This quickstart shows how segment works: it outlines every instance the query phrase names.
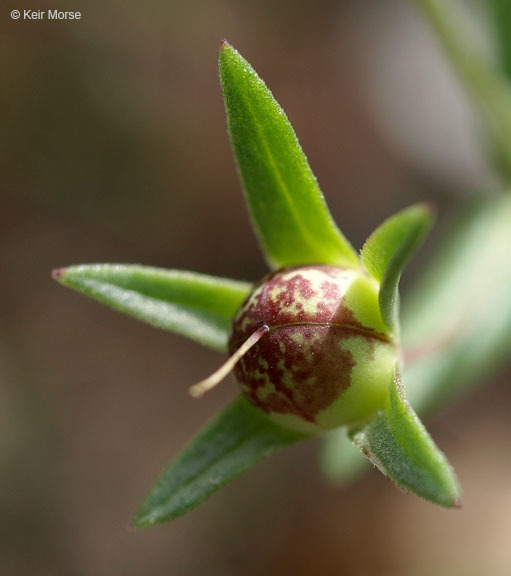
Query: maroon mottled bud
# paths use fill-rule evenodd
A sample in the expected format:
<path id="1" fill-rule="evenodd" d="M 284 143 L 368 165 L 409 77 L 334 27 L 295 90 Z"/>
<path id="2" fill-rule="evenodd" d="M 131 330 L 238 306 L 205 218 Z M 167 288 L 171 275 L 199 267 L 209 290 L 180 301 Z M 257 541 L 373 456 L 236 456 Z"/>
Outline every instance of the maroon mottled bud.
<path id="1" fill-rule="evenodd" d="M 233 353 L 258 329 L 265 325 L 270 329 L 239 360 L 234 370 L 243 391 L 252 402 L 281 423 L 295 428 L 311 430 L 334 427 L 359 421 L 384 405 L 390 379 L 397 356 L 396 347 L 381 318 L 378 303 L 378 284 L 362 271 L 325 266 L 309 266 L 301 268 L 283 270 L 263 279 L 239 310 L 235 318 L 229 348 Z"/>

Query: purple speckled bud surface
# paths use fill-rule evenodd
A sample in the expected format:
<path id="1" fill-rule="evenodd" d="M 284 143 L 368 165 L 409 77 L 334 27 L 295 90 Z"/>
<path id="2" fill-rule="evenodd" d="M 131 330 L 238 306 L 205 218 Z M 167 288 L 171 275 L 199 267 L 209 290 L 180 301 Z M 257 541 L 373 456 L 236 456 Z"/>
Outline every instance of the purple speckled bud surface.
<path id="1" fill-rule="evenodd" d="M 265 324 L 271 329 L 236 365 L 235 374 L 245 394 L 258 407 L 286 425 L 300 428 L 300 422 L 310 427 L 329 428 L 352 422 L 381 407 L 385 400 L 385 392 L 396 358 L 396 348 L 381 319 L 377 301 L 378 286 L 360 270 L 338 268 L 329 266 L 310 266 L 302 268 L 286 269 L 264 278 L 241 307 L 235 318 L 229 348 L 233 353 L 252 333 Z"/>

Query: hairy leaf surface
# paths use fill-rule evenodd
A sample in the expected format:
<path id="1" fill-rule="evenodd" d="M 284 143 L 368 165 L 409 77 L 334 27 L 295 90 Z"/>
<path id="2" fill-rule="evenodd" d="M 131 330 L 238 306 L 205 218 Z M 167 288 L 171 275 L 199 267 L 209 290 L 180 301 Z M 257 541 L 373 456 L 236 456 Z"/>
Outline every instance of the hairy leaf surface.
<path id="1" fill-rule="evenodd" d="M 232 47 L 224 42 L 220 48 L 219 65 L 220 77 L 224 96 L 230 137 L 254 227 L 267 260 L 275 268 L 295 265 L 326 264 L 345 266 L 358 266 L 358 255 L 341 233 L 334 222 L 315 178 L 289 121 L 270 91 L 247 61 Z"/>
<path id="2" fill-rule="evenodd" d="M 159 328 L 172 331 L 215 349 L 222 351 L 226 351 L 233 316 L 251 289 L 251 285 L 243 282 L 218 278 L 196 273 L 134 265 L 108 264 L 77 265 L 57 270 L 53 274 L 59 282 L 119 311 Z"/>
<path id="3" fill-rule="evenodd" d="M 248 402 L 243 396 L 239 396 L 207 425 L 190 443 L 162 474 L 144 501 L 134 520 L 135 527 L 149 526 L 171 520 L 188 512 L 210 496 L 216 491 L 277 449 L 302 439 L 302 436 L 284 429 L 271 422 L 267 416 Z"/>

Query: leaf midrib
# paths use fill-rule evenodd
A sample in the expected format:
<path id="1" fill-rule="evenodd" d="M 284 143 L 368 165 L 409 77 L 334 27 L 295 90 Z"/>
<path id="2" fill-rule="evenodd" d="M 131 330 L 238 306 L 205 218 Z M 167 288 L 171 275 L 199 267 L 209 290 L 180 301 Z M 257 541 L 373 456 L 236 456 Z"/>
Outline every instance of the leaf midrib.
<path id="1" fill-rule="evenodd" d="M 107 286 L 118 289 L 130 294 L 172 306 L 178 307 L 203 314 L 220 320 L 231 320 L 231 316 L 222 314 L 217 311 L 205 310 L 201 306 L 188 303 L 184 303 L 182 299 L 170 300 L 155 295 L 151 295 L 144 291 L 127 288 L 114 283 L 95 279 L 84 279 L 80 280 L 75 280 L 76 283 L 80 282 L 98 287 L 100 291 L 101 286 Z"/>
<path id="2" fill-rule="evenodd" d="M 277 181 L 283 193 L 283 195 L 298 226 L 307 240 L 307 244 L 317 253 L 317 246 L 307 226 L 303 221 L 292 200 L 292 197 L 286 184 L 274 159 L 271 151 L 267 144 L 256 115 L 254 112 L 253 107 L 249 99 L 245 98 L 244 95 L 240 92 L 241 98 L 249 110 L 253 119 L 256 130 L 263 147 L 268 160 L 275 173 Z M 321 193 L 319 187 L 317 192 Z M 295 143 L 299 146 L 298 142 Z"/>
<path id="3" fill-rule="evenodd" d="M 187 480 L 187 481 L 180 483 L 179 487 L 166 499 L 167 504 L 170 499 L 174 498 L 183 491 L 201 476 L 205 475 L 207 471 L 214 467 L 217 463 L 228 455 L 240 449 L 256 435 L 260 428 L 258 427 L 252 429 L 242 437 L 242 439 L 227 450 L 223 452 L 209 462 L 209 464 Z M 271 446 L 267 446 L 266 449 L 271 448 L 280 444 L 290 443 L 293 440 L 289 439 L 276 442 Z M 176 510 L 169 515 L 164 517 L 170 520 L 181 513 L 181 510 Z M 153 506 L 156 511 L 165 511 L 165 504 Z M 218 484 L 212 484 L 213 489 L 218 488 L 228 480 L 222 481 Z M 142 520 L 136 520 L 136 524 L 141 525 L 147 523 Z M 189 503 L 184 505 L 184 510 L 193 505 Z M 149 525 L 162 519 L 158 518 L 154 521 L 148 522 Z M 153 516 L 151 513 L 146 516 Z M 206 494 L 203 499 L 207 497 Z"/>

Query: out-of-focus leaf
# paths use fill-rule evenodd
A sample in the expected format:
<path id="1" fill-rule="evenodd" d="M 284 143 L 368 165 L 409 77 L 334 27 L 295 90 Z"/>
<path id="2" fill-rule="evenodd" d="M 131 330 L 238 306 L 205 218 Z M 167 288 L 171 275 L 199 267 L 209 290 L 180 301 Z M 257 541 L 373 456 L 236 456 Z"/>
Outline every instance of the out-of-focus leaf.
<path id="1" fill-rule="evenodd" d="M 507 77 L 511 80 L 511 2 L 508 0 L 486 0 L 491 10 L 495 27 L 499 54 L 502 68 Z"/>
<path id="2" fill-rule="evenodd" d="M 277 449 L 302 439 L 301 435 L 286 430 L 276 425 L 263 413 L 248 402 L 243 396 L 239 396 L 204 428 L 181 453 L 160 477 L 144 501 L 133 522 L 135 527 L 145 527 L 172 520 L 188 512 L 210 496 L 216 491 Z"/>
<path id="3" fill-rule="evenodd" d="M 349 436 L 347 428 L 342 428 L 336 429 L 324 437 L 322 449 L 320 453 L 320 463 L 321 469 L 327 479 L 339 485 L 350 484 L 358 479 L 361 475 L 365 473 L 369 467 L 369 462 L 360 451 Z"/>
<path id="4" fill-rule="evenodd" d="M 255 229 L 267 260 L 275 268 L 294 265 L 323 264 L 346 266 L 358 266 L 357 254 L 335 225 L 316 180 L 310 168 L 292 127 L 284 112 L 264 83 L 246 60 L 232 47 L 224 42 L 220 48 L 219 68 L 231 141 Z"/>
<path id="5" fill-rule="evenodd" d="M 438 238 L 431 264 L 404 302 L 402 318 L 402 336 L 406 361 L 404 373 L 408 397 L 415 408 L 421 414 L 449 401 L 488 375 L 500 369 L 511 360 L 511 270 L 509 252 L 511 245 L 511 194 L 481 199 L 459 211 L 457 222 L 450 222 L 443 236 Z"/>
<path id="6" fill-rule="evenodd" d="M 377 228 L 367 240 L 361 252 L 361 260 L 368 271 L 381 283 L 379 295 L 380 308 L 384 321 L 390 329 L 394 329 L 398 319 L 398 286 L 403 268 L 413 253 L 419 246 L 433 224 L 433 214 L 431 208 L 425 204 L 418 204 L 401 211 L 387 220 Z"/>
<path id="7" fill-rule="evenodd" d="M 445 52 L 478 108 L 490 138 L 496 162 L 509 183 L 511 178 L 511 85 L 501 71 L 477 49 L 469 31 L 462 25 L 464 18 L 460 16 L 461 3 L 449 2 L 442 0 L 414 0 L 420 5 L 442 44 Z M 505 29 L 503 33 L 509 35 L 509 29 Z M 502 1 L 509 4 L 509 0 Z"/>
<path id="8" fill-rule="evenodd" d="M 67 267 L 54 271 L 53 275 L 60 283 L 95 299 L 119 311 L 159 328 L 172 331 L 220 351 L 226 351 L 233 316 L 252 288 L 246 283 L 189 272 L 154 268 L 136 265 L 104 264 L 92 264 Z"/>
<path id="9" fill-rule="evenodd" d="M 363 452 L 381 471 L 398 485 L 426 499 L 446 507 L 459 506 L 461 493 L 454 471 L 443 454 L 439 450 L 406 400 L 397 373 L 390 387 L 388 405 L 385 411 L 380 412 L 376 418 L 353 436 L 355 442 Z"/>

